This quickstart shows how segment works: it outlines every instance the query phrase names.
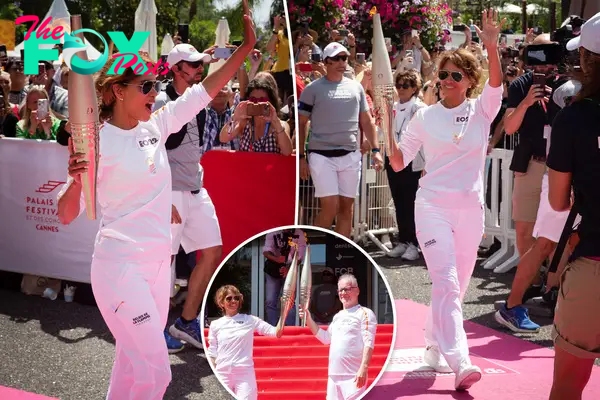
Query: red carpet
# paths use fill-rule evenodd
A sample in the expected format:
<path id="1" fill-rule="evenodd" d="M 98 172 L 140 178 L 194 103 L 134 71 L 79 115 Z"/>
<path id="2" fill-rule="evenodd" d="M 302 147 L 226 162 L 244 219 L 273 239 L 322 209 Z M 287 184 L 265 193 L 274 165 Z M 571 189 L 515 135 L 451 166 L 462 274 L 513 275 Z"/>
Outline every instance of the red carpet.
<path id="1" fill-rule="evenodd" d="M 315 399 L 323 400 L 326 395 L 328 359 L 329 346 L 322 345 L 312 334 L 308 328 L 292 327 L 286 327 L 282 339 L 271 338 L 255 335 L 253 356 L 260 399 L 310 400 Z M 389 353 L 393 337 L 393 325 L 378 325 L 375 343 L 375 347 L 369 370 L 369 385 L 374 381 L 381 371 Z M 205 335 L 209 334 L 206 329 Z"/>
<path id="2" fill-rule="evenodd" d="M 59 400 L 59 399 L 43 396 L 31 393 L 24 392 L 19 390 L 6 387 L 0 385 L 0 399 L 5 400 Z"/>
<path id="3" fill-rule="evenodd" d="M 404 398 L 411 395 L 411 399 L 465 399 L 504 400 L 508 399 L 547 400 L 551 389 L 553 374 L 553 365 L 554 351 L 504 333 L 467 321 L 465 325 L 473 364 L 477 365 L 482 369 L 483 375 L 482 380 L 471 388 L 468 393 L 459 393 L 454 391 L 454 374 L 438 374 L 424 364 L 422 359 L 424 348 L 423 330 L 427 313 L 427 306 L 407 300 L 396 300 L 397 336 L 392 356 L 381 379 L 365 399 L 386 400 Z M 595 366 L 590 380 L 583 394 L 583 400 L 600 399 L 600 369 Z"/>

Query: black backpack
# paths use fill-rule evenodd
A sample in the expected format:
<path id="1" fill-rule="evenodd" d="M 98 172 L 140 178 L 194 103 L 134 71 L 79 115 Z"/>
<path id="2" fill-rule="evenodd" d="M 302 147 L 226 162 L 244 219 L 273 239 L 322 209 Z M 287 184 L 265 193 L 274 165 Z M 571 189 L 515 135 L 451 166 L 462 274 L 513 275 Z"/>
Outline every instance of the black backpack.
<path id="1" fill-rule="evenodd" d="M 180 130 L 179 132 L 171 134 L 168 138 L 165 144 L 167 150 L 171 150 L 177 148 L 182 142 L 187 133 L 187 122 Z M 198 129 L 199 135 L 199 146 L 202 147 L 203 145 L 203 141 L 204 131 L 206 119 L 206 109 L 202 109 L 200 113 L 196 115 Z M 179 96 L 173 86 L 171 82 L 166 88 L 166 93 L 169 99 L 172 101 L 176 100 Z"/>

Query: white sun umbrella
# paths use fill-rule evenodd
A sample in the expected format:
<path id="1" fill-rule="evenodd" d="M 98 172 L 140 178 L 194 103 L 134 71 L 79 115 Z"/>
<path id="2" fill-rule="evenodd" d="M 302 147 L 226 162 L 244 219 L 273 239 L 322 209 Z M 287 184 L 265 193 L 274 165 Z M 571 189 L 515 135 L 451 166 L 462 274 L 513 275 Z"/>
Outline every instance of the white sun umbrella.
<path id="1" fill-rule="evenodd" d="M 500 9 L 501 13 L 508 14 L 521 14 L 522 12 L 522 7 L 513 4 L 509 4 L 507 3 Z"/>
<path id="2" fill-rule="evenodd" d="M 68 34 L 70 34 L 70 14 L 64 0 L 54 0 L 49 10 L 40 23 L 44 21 L 49 17 L 51 17 L 51 22 L 47 26 L 51 31 L 58 26 L 62 26 L 64 30 Z M 89 60 L 94 60 L 100 57 L 101 53 L 91 45 L 86 38 L 84 43 L 88 46 L 86 50 L 87 54 Z M 14 52 L 20 56 L 21 49 L 24 49 L 24 42 L 22 42 L 15 47 Z M 53 45 L 40 45 L 40 48 L 51 48 L 55 46 Z M 60 43 L 64 43 L 64 34 L 61 38 Z M 60 63 L 62 63 L 62 59 L 59 59 Z"/>
<path id="3" fill-rule="evenodd" d="M 216 31 L 216 35 L 215 44 L 219 47 L 225 47 L 229 40 L 231 32 L 229 28 L 228 22 L 226 18 L 222 18 L 219 22 Z M 218 61 L 209 65 L 208 75 L 212 74 L 222 67 L 225 62 L 226 61 L 222 59 Z"/>
<path id="4" fill-rule="evenodd" d="M 140 49 L 142 51 L 148 52 L 149 56 L 153 61 L 157 61 L 157 36 L 156 21 L 157 9 L 154 0 L 141 0 L 135 14 L 135 31 L 151 32 L 150 34 Z"/>
<path id="5" fill-rule="evenodd" d="M 548 11 L 547 8 L 541 6 L 537 4 L 529 4 L 526 6 L 526 10 L 528 15 L 535 14 L 543 13 Z"/>
<path id="6" fill-rule="evenodd" d="M 164 37 L 161 46 L 161 56 L 165 56 L 169 54 L 171 50 L 175 47 L 174 41 L 173 41 L 171 36 L 168 32 Z"/>

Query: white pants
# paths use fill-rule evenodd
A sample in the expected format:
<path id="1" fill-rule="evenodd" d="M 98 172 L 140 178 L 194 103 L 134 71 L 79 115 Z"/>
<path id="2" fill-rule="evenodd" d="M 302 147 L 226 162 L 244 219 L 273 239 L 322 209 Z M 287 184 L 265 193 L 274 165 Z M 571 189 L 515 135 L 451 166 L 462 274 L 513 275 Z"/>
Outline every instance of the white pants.
<path id="1" fill-rule="evenodd" d="M 359 195 L 359 187 L 361 171 L 361 165 L 362 155 L 359 150 L 340 157 L 326 157 L 320 154 L 310 152 L 308 158 L 311 176 L 315 190 L 315 197 L 319 198 L 338 195 L 343 197 L 354 198 Z"/>
<path id="2" fill-rule="evenodd" d="M 483 206 L 464 209 L 453 209 L 417 204 L 415 210 L 416 233 L 432 282 L 431 306 L 425 329 L 425 340 L 427 345 L 437 346 L 452 369 L 457 373 L 462 363 L 470 363 L 467 340 L 463 325 L 463 319 L 461 303 L 469 284 L 476 260 L 478 247 L 483 235 L 484 221 Z"/>
<path id="3" fill-rule="evenodd" d="M 177 209 L 182 221 L 181 224 L 171 224 L 172 244 L 172 255 L 178 255 L 180 244 L 187 253 L 208 248 L 222 245 L 221 232 L 214 205 L 206 189 L 202 188 L 198 194 L 193 194 L 187 191 L 172 191 L 172 201 Z"/>
<path id="4" fill-rule="evenodd" d="M 161 400 L 171 380 L 171 373 L 168 352 L 163 332 L 167 321 L 169 302 L 170 260 L 142 263 L 117 261 L 94 258 L 91 267 L 91 280 L 94 296 L 101 314 L 116 341 L 116 354 L 107 397 L 108 400 Z"/>
<path id="5" fill-rule="evenodd" d="M 367 382 L 363 387 L 359 388 L 356 387 L 355 376 L 329 376 L 328 379 L 326 400 L 351 400 L 358 399 L 365 391 L 367 387 Z"/>
<path id="6" fill-rule="evenodd" d="M 256 400 L 258 392 L 254 367 L 234 367 L 225 373 L 218 370 L 218 374 L 222 381 L 223 385 L 229 388 L 234 393 L 237 400 Z"/>
<path id="7" fill-rule="evenodd" d="M 548 197 L 549 191 L 548 174 L 545 174 L 542 182 L 542 190 L 540 198 L 540 202 L 536 220 L 533 232 L 533 236 L 537 238 L 542 237 L 550 240 L 553 242 L 558 243 L 563 230 L 566 224 L 570 211 L 557 212 L 551 208 Z M 578 215 L 574 221 L 574 225 L 577 225 L 582 218 Z"/>

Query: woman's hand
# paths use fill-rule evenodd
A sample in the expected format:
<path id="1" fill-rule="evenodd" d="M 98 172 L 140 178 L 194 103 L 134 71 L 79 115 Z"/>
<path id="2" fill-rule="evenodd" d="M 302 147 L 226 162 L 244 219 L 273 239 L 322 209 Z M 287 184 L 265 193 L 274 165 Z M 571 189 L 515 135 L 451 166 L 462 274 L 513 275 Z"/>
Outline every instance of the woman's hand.
<path id="1" fill-rule="evenodd" d="M 497 49 L 499 39 L 499 35 L 503 25 L 506 21 L 505 17 L 498 24 L 498 12 L 490 8 L 488 11 L 484 10 L 482 13 L 482 29 L 476 26 L 475 27 L 477 33 L 481 40 L 488 50 L 488 51 Z"/>
<path id="2" fill-rule="evenodd" d="M 267 103 L 259 103 L 260 105 L 269 107 L 269 114 L 268 116 L 264 116 L 260 117 L 265 121 L 270 122 L 274 129 L 276 127 L 276 131 L 280 131 L 282 127 L 281 126 L 281 122 L 279 119 L 278 113 L 274 106 L 269 102 Z"/>
<path id="3" fill-rule="evenodd" d="M 85 156 L 84 154 L 80 153 L 75 153 L 73 142 L 71 137 L 69 137 L 68 142 L 68 147 L 70 154 L 69 162 L 68 173 L 73 179 L 76 184 L 81 184 L 81 174 L 87 173 L 89 163 L 87 161 L 83 161 Z"/>
<path id="4" fill-rule="evenodd" d="M 240 122 L 245 124 L 251 117 L 247 115 L 247 109 L 249 102 L 247 101 L 241 101 L 235 109 L 234 113 L 232 117 L 232 121 L 236 122 Z"/>
<path id="5" fill-rule="evenodd" d="M 251 53 L 249 57 L 250 63 L 252 67 L 258 67 L 260 64 L 262 60 L 262 54 L 258 49 L 254 49 Z"/>
<path id="6" fill-rule="evenodd" d="M 39 121 L 37 117 L 37 110 L 32 110 L 30 116 L 30 124 L 29 135 L 34 136 L 36 131 L 38 127 Z"/>
<path id="7" fill-rule="evenodd" d="M 40 120 L 40 124 L 45 133 L 49 136 L 50 136 L 51 132 L 52 121 L 50 116 L 48 114 L 44 119 Z"/>
<path id="8" fill-rule="evenodd" d="M 243 41 L 242 46 L 246 46 L 252 50 L 257 41 L 254 23 L 252 19 L 252 14 L 249 8 L 248 4 L 248 0 L 242 0 L 242 4 L 244 13 L 243 20 Z M 276 27 L 273 28 L 276 29 Z"/>

